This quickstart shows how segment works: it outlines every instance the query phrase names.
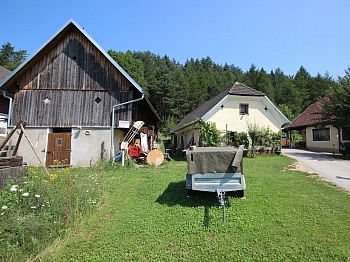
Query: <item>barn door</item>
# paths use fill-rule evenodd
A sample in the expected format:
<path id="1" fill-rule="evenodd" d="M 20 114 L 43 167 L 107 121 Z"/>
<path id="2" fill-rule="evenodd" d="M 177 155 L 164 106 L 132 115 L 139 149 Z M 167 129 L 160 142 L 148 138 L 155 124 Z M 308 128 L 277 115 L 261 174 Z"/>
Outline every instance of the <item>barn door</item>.
<path id="1" fill-rule="evenodd" d="M 69 166 L 70 164 L 71 146 L 71 133 L 52 133 L 48 134 L 48 144 L 46 154 L 46 166 L 51 166 L 55 165 L 64 166 Z"/>

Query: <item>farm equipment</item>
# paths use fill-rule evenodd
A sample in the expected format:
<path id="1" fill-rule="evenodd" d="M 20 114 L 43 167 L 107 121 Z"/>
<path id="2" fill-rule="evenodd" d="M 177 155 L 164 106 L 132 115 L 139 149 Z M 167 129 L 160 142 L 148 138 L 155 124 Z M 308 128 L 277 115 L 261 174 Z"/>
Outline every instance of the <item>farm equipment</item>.
<path id="1" fill-rule="evenodd" d="M 197 191 L 216 192 L 218 200 L 223 212 L 223 221 L 226 222 L 226 192 L 234 192 L 239 197 L 243 197 L 246 186 L 245 179 L 243 173 L 243 155 L 244 147 L 240 146 L 239 148 L 225 147 L 193 147 L 186 151 L 187 164 L 188 168 L 188 172 L 186 175 L 186 187 L 188 191 L 188 196 L 192 195 L 192 190 Z"/>
<path id="2" fill-rule="evenodd" d="M 135 137 L 140 131 L 140 130 L 144 124 L 144 122 L 142 121 L 136 121 L 131 127 L 124 138 L 121 144 L 121 148 L 122 166 L 124 166 L 125 158 L 125 153 L 128 153 L 132 158 L 137 159 L 141 157 L 141 152 L 140 145 L 135 145 L 132 141 Z M 117 154 L 116 158 L 119 155 Z"/>

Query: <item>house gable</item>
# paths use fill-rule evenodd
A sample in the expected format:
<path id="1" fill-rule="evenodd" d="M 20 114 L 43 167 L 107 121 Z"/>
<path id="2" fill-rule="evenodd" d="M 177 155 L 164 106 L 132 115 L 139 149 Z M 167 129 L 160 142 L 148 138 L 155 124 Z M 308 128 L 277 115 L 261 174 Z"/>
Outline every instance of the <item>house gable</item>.
<path id="1" fill-rule="evenodd" d="M 171 132 L 172 133 L 178 132 L 179 130 L 183 129 L 187 126 L 192 122 L 201 119 L 205 121 L 209 121 L 213 116 L 224 109 L 227 102 L 233 100 L 238 101 L 242 101 L 246 103 L 250 101 L 263 101 L 263 108 L 268 107 L 270 110 L 271 117 L 277 118 L 281 123 L 278 124 L 282 125 L 289 122 L 289 121 L 278 109 L 265 95 L 265 94 L 245 85 L 238 82 L 235 82 L 233 86 L 223 91 L 212 99 L 207 101 L 202 105 L 190 113 L 185 116 L 180 122 Z M 223 116 L 224 119 L 228 116 Z"/>
<path id="2" fill-rule="evenodd" d="M 237 132 L 247 132 L 247 124 L 249 123 L 258 125 L 262 127 L 270 127 L 271 130 L 276 132 L 280 130 L 282 125 L 289 121 L 279 111 L 279 110 L 275 108 L 272 102 L 265 96 L 247 96 L 227 95 L 216 108 L 208 112 L 202 119 L 205 121 L 216 123 L 217 128 L 222 132 L 228 131 Z M 248 112 L 242 113 L 241 111 L 241 106 L 245 106 Z"/>
<path id="3" fill-rule="evenodd" d="M 141 97 L 142 89 L 74 20 L 71 20 L 56 34 L 35 54 L 18 67 L 13 73 L 0 83 L 0 87 L 13 94 L 14 98 L 15 111 L 12 117 L 12 124 L 21 119 L 27 120 L 29 126 L 65 127 L 74 126 L 111 126 L 111 112 L 113 105 Z M 129 104 L 119 108 L 115 111 L 116 123 L 120 120 L 133 121 L 133 106 Z M 148 101 L 142 104 L 150 108 L 149 112 L 153 115 L 153 123 L 159 119 L 153 108 Z"/>

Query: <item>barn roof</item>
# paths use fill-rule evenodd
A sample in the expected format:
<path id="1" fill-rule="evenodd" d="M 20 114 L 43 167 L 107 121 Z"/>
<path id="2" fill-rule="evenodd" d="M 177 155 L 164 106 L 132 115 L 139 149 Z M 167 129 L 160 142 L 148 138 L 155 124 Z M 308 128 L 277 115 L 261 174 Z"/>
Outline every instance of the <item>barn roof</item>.
<path id="1" fill-rule="evenodd" d="M 34 58 L 40 56 L 40 54 L 45 53 L 49 49 L 55 44 L 59 42 L 64 36 L 74 28 L 78 29 L 112 64 L 120 71 L 122 75 L 124 75 L 139 92 L 143 93 L 143 90 L 124 70 L 115 60 L 111 58 L 105 50 L 86 32 L 84 28 L 79 25 L 74 19 L 71 19 L 66 22 L 67 23 L 45 43 L 43 45 L 37 52 L 30 56 L 10 74 L 6 77 L 0 83 L 0 88 L 6 89 L 10 86 L 17 82 L 16 76 L 19 76 L 19 74 L 16 74 L 24 70 L 33 63 Z"/>
<path id="2" fill-rule="evenodd" d="M 46 42 L 44 43 L 42 47 L 38 49 L 35 53 L 30 56 L 20 65 L 13 71 L 2 79 L 0 77 L 0 90 L 8 90 L 11 86 L 16 84 L 21 74 L 19 73 L 23 72 L 33 64 L 36 60 L 38 58 L 52 48 L 52 46 L 56 44 L 73 29 L 77 29 L 100 51 L 119 72 L 141 93 L 144 93 L 143 89 L 139 85 L 114 59 L 110 57 L 110 56 L 91 36 L 86 32 L 84 28 L 79 25 L 74 19 L 70 19 Z M 145 97 L 145 100 L 150 107 L 155 116 L 160 120 L 159 116 L 152 105 L 147 97 Z"/>
<path id="3" fill-rule="evenodd" d="M 180 122 L 171 132 L 172 133 L 177 131 L 185 127 L 190 123 L 199 119 L 200 119 L 207 113 L 216 105 L 223 99 L 227 96 L 231 95 L 242 96 L 265 96 L 265 94 L 245 85 L 238 82 L 235 82 L 233 86 L 223 91 L 213 98 L 205 102 L 200 106 L 193 111 L 186 115 Z"/>

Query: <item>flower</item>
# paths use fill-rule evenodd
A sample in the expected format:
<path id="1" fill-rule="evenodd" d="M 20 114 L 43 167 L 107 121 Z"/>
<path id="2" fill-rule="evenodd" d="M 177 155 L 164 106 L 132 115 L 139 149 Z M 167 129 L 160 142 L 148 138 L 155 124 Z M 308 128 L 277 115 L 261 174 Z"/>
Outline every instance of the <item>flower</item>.
<path id="1" fill-rule="evenodd" d="M 12 185 L 10 189 L 10 191 L 14 192 L 17 191 L 18 185 Z"/>
<path id="2" fill-rule="evenodd" d="M 50 174 L 50 178 L 51 180 L 55 180 L 57 177 L 57 175 L 55 174 Z"/>
<path id="3" fill-rule="evenodd" d="M 1 209 L 5 210 L 5 209 L 9 208 L 8 207 L 4 205 L 4 207 L 3 205 Z"/>
<path id="4" fill-rule="evenodd" d="M 26 192 L 22 194 L 22 196 L 26 196 L 25 197 L 29 195 L 29 192 Z"/>
<path id="5" fill-rule="evenodd" d="M 35 194 L 36 199 L 37 198 L 40 198 L 40 195 L 39 194 Z"/>
<path id="6" fill-rule="evenodd" d="M 32 206 L 31 209 L 36 209 L 36 206 Z"/>

